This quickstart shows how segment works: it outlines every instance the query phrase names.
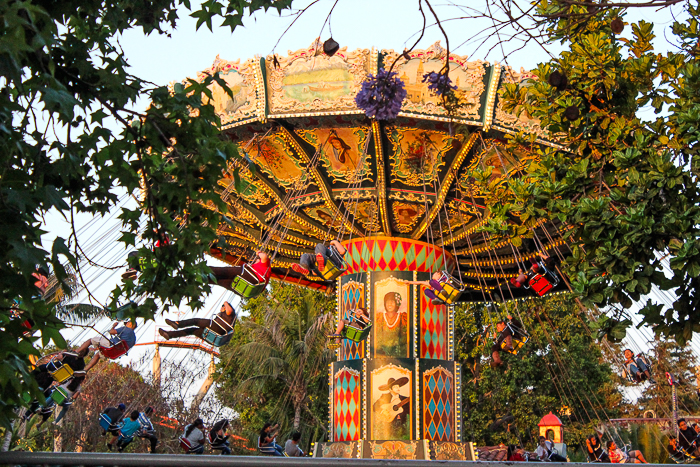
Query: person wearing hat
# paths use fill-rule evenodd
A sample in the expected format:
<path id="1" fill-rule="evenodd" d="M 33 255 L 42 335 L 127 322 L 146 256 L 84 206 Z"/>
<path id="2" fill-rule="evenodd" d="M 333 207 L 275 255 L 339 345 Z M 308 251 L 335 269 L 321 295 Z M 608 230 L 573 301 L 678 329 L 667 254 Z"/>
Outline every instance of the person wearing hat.
<path id="1" fill-rule="evenodd" d="M 169 339 L 191 335 L 201 338 L 205 329 L 208 328 L 220 335 L 224 335 L 235 328 L 236 314 L 232 306 L 229 302 L 224 302 L 220 311 L 214 319 L 199 318 L 195 318 L 178 321 L 166 319 L 166 323 L 175 329 L 167 331 L 163 329 L 159 329 L 159 334 L 166 339 Z"/>
<path id="2" fill-rule="evenodd" d="M 124 416 L 126 408 L 125 404 L 121 403 L 116 407 L 107 407 L 102 413 L 109 417 L 110 422 L 109 429 L 105 432 L 103 432 L 103 436 L 109 433 L 112 435 L 112 440 L 107 443 L 107 448 L 111 451 L 118 439 L 120 430 L 120 423 Z"/>
<path id="3" fill-rule="evenodd" d="M 386 391 L 386 393 L 381 395 L 373 404 L 374 419 L 380 429 L 394 437 L 400 437 L 404 434 L 409 434 L 407 424 L 410 411 L 410 397 L 404 396 L 400 394 L 400 388 L 408 384 L 409 380 L 407 377 L 401 377 L 397 379 L 390 377 L 386 383 L 377 388 L 381 391 Z"/>

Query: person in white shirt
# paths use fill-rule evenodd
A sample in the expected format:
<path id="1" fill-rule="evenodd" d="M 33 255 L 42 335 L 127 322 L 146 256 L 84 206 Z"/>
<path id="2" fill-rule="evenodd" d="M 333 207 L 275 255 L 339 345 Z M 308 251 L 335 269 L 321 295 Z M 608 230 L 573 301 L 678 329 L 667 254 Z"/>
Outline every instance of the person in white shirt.
<path id="1" fill-rule="evenodd" d="M 285 446 L 285 451 L 288 456 L 293 457 L 304 457 L 304 452 L 299 448 L 298 444 L 301 437 L 301 433 L 295 432 L 290 439 L 286 441 Z"/>
<path id="2" fill-rule="evenodd" d="M 542 461 L 567 462 L 567 459 L 557 453 L 556 449 L 551 441 L 547 440 L 544 436 L 539 436 L 539 443 L 536 452 L 538 459 Z"/>
<path id="3" fill-rule="evenodd" d="M 205 444 L 204 425 L 203 420 L 198 418 L 191 424 L 186 426 L 184 436 L 189 442 L 191 446 L 189 453 L 198 454 L 202 454 L 204 450 Z"/>

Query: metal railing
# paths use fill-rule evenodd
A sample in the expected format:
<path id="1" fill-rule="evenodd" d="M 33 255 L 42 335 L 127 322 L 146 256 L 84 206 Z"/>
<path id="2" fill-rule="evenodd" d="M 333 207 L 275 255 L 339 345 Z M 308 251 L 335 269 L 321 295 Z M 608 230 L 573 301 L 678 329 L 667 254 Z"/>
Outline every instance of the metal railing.
<path id="1" fill-rule="evenodd" d="M 503 467 L 505 463 L 494 462 L 407 460 L 320 458 L 303 457 L 299 458 L 248 456 L 153 454 L 80 453 L 24 452 L 11 451 L 0 453 L 0 465 L 5 466 L 21 465 L 84 466 L 183 467 L 213 467 L 220 466 L 243 467 L 268 467 L 274 465 L 282 465 L 286 467 L 307 467 L 311 466 L 348 467 L 392 466 L 431 467 L 448 464 L 453 465 L 478 464 L 485 467 Z M 588 464 L 548 462 L 547 467 L 582 467 Z"/>

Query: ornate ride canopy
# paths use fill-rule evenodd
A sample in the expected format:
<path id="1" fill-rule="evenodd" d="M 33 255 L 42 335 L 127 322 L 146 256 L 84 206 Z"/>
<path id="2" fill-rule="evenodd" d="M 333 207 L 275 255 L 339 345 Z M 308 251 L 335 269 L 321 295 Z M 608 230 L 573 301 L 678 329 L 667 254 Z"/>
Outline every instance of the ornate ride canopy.
<path id="1" fill-rule="evenodd" d="M 216 84 L 212 88 L 214 104 L 222 118 L 224 136 L 237 143 L 243 161 L 232 161 L 219 183 L 222 196 L 227 202 L 230 224 L 220 226 L 220 234 L 226 238 L 225 251 L 213 249 L 212 253 L 231 263 L 251 257 L 251 250 L 265 246 L 276 253 L 273 264 L 275 277 L 319 287 L 312 277 L 304 279 L 288 268 L 305 252 L 313 253 L 315 244 L 337 238 L 344 241 L 361 238 L 402 238 L 439 247 L 458 260 L 454 273 L 473 289 L 493 289 L 517 274 L 516 250 L 509 241 L 477 231 L 489 216 L 481 193 L 471 174 L 477 168 L 491 168 L 491 188 L 522 172 L 535 155 L 508 152 L 503 134 L 524 131 L 536 134 L 538 143 L 557 146 L 525 111 L 516 115 L 505 112 L 499 97 L 502 85 L 530 78 L 529 74 L 481 61 L 467 61 L 467 57 L 450 54 L 450 77 L 466 105 L 450 117 L 422 80 L 422 75 L 443 68 L 446 51 L 437 43 L 426 50 L 410 51 L 410 61 L 392 50 L 340 50 L 330 58 L 322 53 L 318 43 L 284 56 L 230 62 L 218 58 L 207 73 L 219 72 L 234 93 L 232 98 Z M 396 121 L 380 122 L 367 118 L 353 101 L 364 79 L 381 68 L 388 68 L 396 61 L 393 69 L 404 82 L 408 94 Z M 552 221 L 541 222 L 535 230 L 544 248 L 555 248 L 565 241 Z M 517 253 L 525 260 L 537 255 L 534 249 Z M 468 132 L 454 136 L 456 125 L 464 125 Z"/>

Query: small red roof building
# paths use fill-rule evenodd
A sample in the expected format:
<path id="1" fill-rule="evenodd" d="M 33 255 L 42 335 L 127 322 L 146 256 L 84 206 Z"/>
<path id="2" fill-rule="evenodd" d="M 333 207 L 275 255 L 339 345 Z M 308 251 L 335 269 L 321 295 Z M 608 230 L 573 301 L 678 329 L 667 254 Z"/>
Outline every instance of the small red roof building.
<path id="1" fill-rule="evenodd" d="M 542 418 L 538 424 L 538 426 L 563 426 L 563 425 L 560 419 L 550 411 L 550 413 L 546 415 Z"/>

